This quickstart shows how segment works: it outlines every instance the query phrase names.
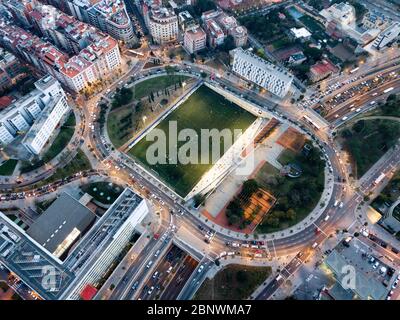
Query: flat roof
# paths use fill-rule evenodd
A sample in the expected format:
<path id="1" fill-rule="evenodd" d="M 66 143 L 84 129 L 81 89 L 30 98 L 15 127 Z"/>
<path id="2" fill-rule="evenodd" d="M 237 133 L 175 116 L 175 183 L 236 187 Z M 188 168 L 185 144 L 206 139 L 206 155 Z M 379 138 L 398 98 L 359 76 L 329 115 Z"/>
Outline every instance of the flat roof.
<path id="1" fill-rule="evenodd" d="M 303 28 L 292 28 L 290 29 L 292 33 L 293 33 L 296 38 L 301 38 L 305 37 L 306 38 L 311 36 L 311 34 L 306 28 L 302 27 Z"/>
<path id="2" fill-rule="evenodd" d="M 50 252 L 54 253 L 57 249 L 64 241 L 69 236 L 75 235 L 75 239 L 90 226 L 96 217 L 94 213 L 69 194 L 64 192 L 55 200 L 45 212 L 41 214 L 39 218 L 31 225 L 27 231 L 28 236 L 29 235 Z M 59 257 L 69 246 L 55 255 Z"/>
<path id="3" fill-rule="evenodd" d="M 379 273 L 379 269 L 383 266 L 387 267 L 381 260 L 379 268 L 375 269 L 372 266 L 367 255 L 371 252 L 369 247 L 354 237 L 350 244 L 349 248 L 340 243 L 325 260 L 325 264 L 334 272 L 339 284 L 347 274 L 343 269 L 351 265 L 355 270 L 355 287 L 353 291 L 360 299 L 367 300 L 371 299 L 376 300 L 381 300 L 385 298 L 390 288 L 383 285 L 384 276 Z"/>

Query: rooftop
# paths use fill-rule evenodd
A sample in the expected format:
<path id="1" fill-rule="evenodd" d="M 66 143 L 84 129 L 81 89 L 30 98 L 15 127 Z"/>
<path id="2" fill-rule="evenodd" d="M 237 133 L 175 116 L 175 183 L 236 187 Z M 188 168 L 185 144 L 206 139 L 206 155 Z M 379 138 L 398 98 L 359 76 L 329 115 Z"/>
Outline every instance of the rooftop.
<path id="1" fill-rule="evenodd" d="M 45 212 L 41 214 L 39 218 L 31 225 L 27 232 L 30 236 L 50 252 L 60 257 L 70 246 L 94 221 L 96 217 L 93 212 L 83 205 L 77 200 L 68 194 L 64 192 L 55 200 Z"/>
<path id="2" fill-rule="evenodd" d="M 303 28 L 291 28 L 290 30 L 295 37 L 298 38 L 307 38 L 311 36 L 311 34 L 306 28 L 302 27 Z"/>
<path id="3" fill-rule="evenodd" d="M 349 273 L 343 273 L 343 268 L 348 267 L 353 267 L 355 270 L 355 283 L 353 291 L 360 299 L 367 300 L 367 299 L 380 300 L 384 299 L 389 291 L 389 287 L 386 287 L 382 282 L 389 276 L 380 273 L 379 269 L 383 266 L 388 267 L 380 261 L 380 266 L 375 270 L 369 260 L 371 251 L 369 247 L 354 237 L 350 242 L 349 248 L 340 243 L 325 260 L 325 264 L 330 268 L 337 278 L 338 283 L 342 283 L 343 277 Z"/>

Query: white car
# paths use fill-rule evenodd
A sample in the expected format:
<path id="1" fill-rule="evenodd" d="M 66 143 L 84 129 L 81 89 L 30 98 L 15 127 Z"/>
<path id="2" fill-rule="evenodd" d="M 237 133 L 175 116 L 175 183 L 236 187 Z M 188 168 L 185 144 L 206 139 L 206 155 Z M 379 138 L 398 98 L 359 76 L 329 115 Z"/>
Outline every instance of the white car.
<path id="1" fill-rule="evenodd" d="M 197 272 L 200 273 L 203 271 L 204 267 L 204 265 L 201 265 L 198 270 Z"/>

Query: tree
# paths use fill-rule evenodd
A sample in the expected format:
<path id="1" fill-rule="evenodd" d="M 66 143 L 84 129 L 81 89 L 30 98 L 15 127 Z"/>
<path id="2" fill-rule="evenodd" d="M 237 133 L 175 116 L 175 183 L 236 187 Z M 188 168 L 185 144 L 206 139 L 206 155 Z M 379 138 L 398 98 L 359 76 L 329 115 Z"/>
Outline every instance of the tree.
<path id="1" fill-rule="evenodd" d="M 289 220 L 294 221 L 296 218 L 296 214 L 295 210 L 291 209 L 289 209 L 286 213 L 286 219 Z"/>
<path id="2" fill-rule="evenodd" d="M 254 193 L 259 189 L 258 183 L 253 179 L 249 179 L 243 183 L 242 192 L 243 195 L 251 196 Z"/>
<path id="3" fill-rule="evenodd" d="M 201 16 L 201 15 L 203 12 L 216 9 L 216 4 L 211 0 L 197 0 L 193 8 L 195 13 L 197 16 Z"/>
<path id="4" fill-rule="evenodd" d="M 225 38 L 224 43 L 218 48 L 222 51 L 228 52 L 236 47 L 234 39 L 232 35 L 229 35 Z"/>
<path id="5" fill-rule="evenodd" d="M 169 66 L 165 66 L 165 70 L 168 75 L 170 75 L 176 72 L 177 70 L 177 68 L 175 67 Z"/>
<path id="6" fill-rule="evenodd" d="M 247 275 L 246 271 L 242 270 L 239 270 L 236 275 L 236 278 L 238 282 L 243 283 L 247 283 L 248 279 L 248 275 Z"/>

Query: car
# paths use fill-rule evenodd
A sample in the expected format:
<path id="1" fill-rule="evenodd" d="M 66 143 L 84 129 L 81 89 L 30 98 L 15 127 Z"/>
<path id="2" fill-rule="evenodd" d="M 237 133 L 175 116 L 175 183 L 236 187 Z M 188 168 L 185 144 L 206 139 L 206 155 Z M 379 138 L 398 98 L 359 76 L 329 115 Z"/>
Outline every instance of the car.
<path id="1" fill-rule="evenodd" d="M 379 261 L 376 261 L 373 265 L 373 269 L 377 269 L 378 268 L 380 264 Z"/>
<path id="2" fill-rule="evenodd" d="M 147 269 L 149 269 L 153 263 L 153 262 L 151 259 L 146 266 Z"/>
<path id="3" fill-rule="evenodd" d="M 204 265 L 201 265 L 198 270 L 197 272 L 200 273 L 203 271 L 204 267 Z"/>
<path id="4" fill-rule="evenodd" d="M 173 269 L 173 268 L 171 265 L 166 272 L 168 273 L 166 274 L 170 274 Z"/>
<path id="5" fill-rule="evenodd" d="M 133 284 L 132 289 L 134 292 L 137 288 L 139 284 L 139 281 L 137 281 Z"/>
<path id="6" fill-rule="evenodd" d="M 392 286 L 392 289 L 396 289 L 397 285 L 398 285 L 399 281 L 400 280 L 396 279 Z"/>
<path id="7" fill-rule="evenodd" d="M 318 246 L 318 244 L 316 241 L 312 246 L 313 250 L 314 249 Z"/>
<path id="8" fill-rule="evenodd" d="M 158 257 L 159 253 L 160 253 L 160 249 L 159 249 L 155 252 L 154 257 Z"/>
<path id="9" fill-rule="evenodd" d="M 151 286 L 147 293 L 149 294 L 147 295 L 151 295 L 154 289 L 154 286 Z"/>
<path id="10" fill-rule="evenodd" d="M 333 206 L 336 207 L 338 206 L 339 202 L 339 200 L 336 200 Z"/>
<path id="11" fill-rule="evenodd" d="M 157 271 L 153 274 L 152 278 L 155 279 L 159 276 L 159 271 Z"/>

